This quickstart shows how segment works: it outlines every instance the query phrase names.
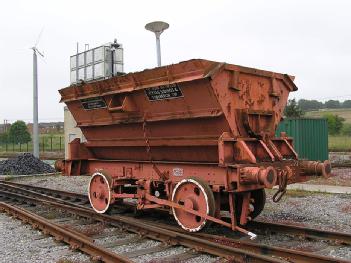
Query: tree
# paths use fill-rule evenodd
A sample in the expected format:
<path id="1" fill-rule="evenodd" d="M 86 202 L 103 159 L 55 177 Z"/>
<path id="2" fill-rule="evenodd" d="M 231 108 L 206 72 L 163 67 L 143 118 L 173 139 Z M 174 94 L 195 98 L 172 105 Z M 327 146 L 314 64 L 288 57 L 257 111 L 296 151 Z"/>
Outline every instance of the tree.
<path id="1" fill-rule="evenodd" d="M 340 102 L 337 100 L 329 100 L 325 102 L 325 108 L 331 109 L 335 109 L 340 108 Z"/>
<path id="2" fill-rule="evenodd" d="M 351 108 L 351 100 L 346 100 L 342 103 L 342 107 L 345 108 Z"/>
<path id="3" fill-rule="evenodd" d="M 9 132 L 9 141 L 13 142 L 14 143 L 20 143 L 22 144 L 31 141 L 31 137 L 27 129 L 27 128 L 26 124 L 22 121 L 17 121 L 11 125 Z"/>
<path id="4" fill-rule="evenodd" d="M 4 132 L 6 133 L 1 133 L 0 136 L 0 143 L 6 143 L 8 140 L 8 136 L 9 136 L 8 132 Z"/>
<path id="5" fill-rule="evenodd" d="M 56 131 L 58 134 L 61 130 L 61 126 L 60 123 L 56 123 L 55 126 Z"/>
<path id="6" fill-rule="evenodd" d="M 323 116 L 327 119 L 328 125 L 328 131 L 330 135 L 334 135 L 339 134 L 341 130 L 343 127 L 343 123 L 345 120 L 345 119 L 337 115 L 330 114 L 326 114 Z"/>
<path id="7" fill-rule="evenodd" d="M 349 123 L 345 123 L 347 124 L 344 124 L 341 130 L 341 134 L 347 136 L 351 136 L 351 124 Z"/>
<path id="8" fill-rule="evenodd" d="M 324 108 L 324 107 L 323 103 L 316 100 L 310 100 L 300 99 L 298 102 L 299 107 L 304 111 L 317 110 Z"/>
<path id="9" fill-rule="evenodd" d="M 304 114 L 304 113 L 299 106 L 295 99 L 291 99 L 290 101 L 289 99 L 286 108 L 285 106 L 284 115 L 287 117 L 297 118 L 301 118 Z"/>

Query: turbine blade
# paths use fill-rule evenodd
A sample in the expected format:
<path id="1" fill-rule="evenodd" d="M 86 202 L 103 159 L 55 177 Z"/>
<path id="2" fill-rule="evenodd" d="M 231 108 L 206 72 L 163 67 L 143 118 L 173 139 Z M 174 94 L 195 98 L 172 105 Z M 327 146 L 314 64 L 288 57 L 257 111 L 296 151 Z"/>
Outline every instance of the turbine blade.
<path id="1" fill-rule="evenodd" d="M 42 34 L 44 30 L 44 28 L 43 26 L 39 34 L 35 44 L 34 47 L 36 48 L 41 38 Z"/>

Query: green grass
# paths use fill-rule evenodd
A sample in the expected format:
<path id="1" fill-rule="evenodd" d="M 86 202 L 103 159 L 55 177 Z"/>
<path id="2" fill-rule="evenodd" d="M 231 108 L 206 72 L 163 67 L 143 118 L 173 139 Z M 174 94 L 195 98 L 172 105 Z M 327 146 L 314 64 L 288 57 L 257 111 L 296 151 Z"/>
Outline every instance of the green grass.
<path id="1" fill-rule="evenodd" d="M 351 136 L 338 135 L 332 136 L 334 135 L 329 135 L 328 139 L 329 141 L 329 146 L 328 144 L 329 151 L 351 152 Z M 351 124 L 351 109 L 323 109 L 325 110 L 312 111 L 306 112 L 305 116 L 308 117 L 322 117 L 326 114 L 334 114 L 339 116 L 345 119 L 344 125 L 345 124 Z"/>
<path id="2" fill-rule="evenodd" d="M 342 135 L 332 136 L 330 134 L 328 138 L 329 142 L 329 146 L 328 144 L 329 151 L 340 152 L 350 152 L 351 150 L 351 136 L 340 136 Z"/>
<path id="3" fill-rule="evenodd" d="M 322 117 L 326 114 L 328 113 L 337 115 L 344 118 L 345 119 L 345 123 L 351 123 L 351 109 L 323 109 L 325 110 L 312 111 L 306 112 L 305 116 L 308 117 Z"/>

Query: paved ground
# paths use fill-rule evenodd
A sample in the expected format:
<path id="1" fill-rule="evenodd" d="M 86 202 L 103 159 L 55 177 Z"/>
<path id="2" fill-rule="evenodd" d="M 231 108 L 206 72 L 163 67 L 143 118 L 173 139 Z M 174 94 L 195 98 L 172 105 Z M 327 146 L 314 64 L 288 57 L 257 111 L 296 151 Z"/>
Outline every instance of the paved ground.
<path id="1" fill-rule="evenodd" d="M 330 185 L 309 184 L 302 184 L 296 183 L 298 184 L 294 184 L 288 185 L 288 189 L 291 190 L 298 190 L 305 191 L 320 192 L 346 194 L 351 194 L 351 187 L 346 186 Z"/>

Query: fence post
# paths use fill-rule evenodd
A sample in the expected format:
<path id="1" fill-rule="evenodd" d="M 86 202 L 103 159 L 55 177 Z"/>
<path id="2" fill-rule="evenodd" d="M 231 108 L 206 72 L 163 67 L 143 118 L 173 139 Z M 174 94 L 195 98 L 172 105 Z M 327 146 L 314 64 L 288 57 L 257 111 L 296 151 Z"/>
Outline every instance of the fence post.
<path id="1" fill-rule="evenodd" d="M 43 145 L 42 150 L 44 153 L 45 149 L 45 137 L 43 137 L 42 144 Z"/>
<path id="2" fill-rule="evenodd" d="M 50 137 L 51 146 L 50 150 L 52 153 L 53 147 L 53 143 L 52 145 L 53 137 Z"/>
<path id="3" fill-rule="evenodd" d="M 29 148 L 28 141 L 26 147 L 27 145 L 26 150 L 28 152 L 29 152 Z"/>
<path id="4" fill-rule="evenodd" d="M 22 148 L 21 150 L 21 144 L 20 142 L 20 147 L 19 151 L 21 152 Z"/>
<path id="5" fill-rule="evenodd" d="M 62 142 L 61 141 L 62 137 L 60 135 L 59 140 L 59 149 L 61 152 L 61 144 Z"/>

